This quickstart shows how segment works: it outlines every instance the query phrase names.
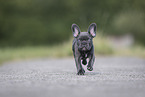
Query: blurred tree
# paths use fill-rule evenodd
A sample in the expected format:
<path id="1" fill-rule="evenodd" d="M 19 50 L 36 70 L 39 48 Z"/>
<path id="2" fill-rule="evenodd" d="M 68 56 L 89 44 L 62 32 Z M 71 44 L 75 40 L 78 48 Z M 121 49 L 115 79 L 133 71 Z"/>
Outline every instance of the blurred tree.
<path id="1" fill-rule="evenodd" d="M 98 30 L 100 30 L 107 34 L 117 34 L 118 32 L 118 35 L 128 33 L 132 33 L 137 40 L 138 41 L 142 43 L 145 43 L 145 38 L 144 40 L 143 35 L 145 35 L 145 28 L 144 30 L 145 22 L 145 1 L 143 0 L 87 0 L 9 0 L 1 0 L 0 3 L 0 45 L 2 46 L 6 46 L 39 45 L 49 45 L 58 43 L 66 40 L 70 38 L 72 35 L 70 27 L 72 23 L 76 23 L 80 25 L 81 29 L 86 31 L 89 24 L 93 22 L 97 22 Z"/>

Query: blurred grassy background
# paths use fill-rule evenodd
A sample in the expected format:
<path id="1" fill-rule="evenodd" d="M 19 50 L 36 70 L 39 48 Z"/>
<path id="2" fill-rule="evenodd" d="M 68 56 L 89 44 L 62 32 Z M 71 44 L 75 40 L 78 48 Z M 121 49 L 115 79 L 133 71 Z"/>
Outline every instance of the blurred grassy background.
<path id="1" fill-rule="evenodd" d="M 72 39 L 73 41 L 72 37 L 69 41 L 63 43 L 57 44 L 59 45 L 47 46 L 31 46 L 15 47 L 11 47 L 1 48 L 0 51 L 0 63 L 7 61 L 15 61 L 27 59 L 38 58 L 43 58 L 48 57 L 52 58 L 53 57 L 57 58 L 68 57 L 72 57 Z M 109 39 L 107 39 L 104 35 L 104 37 L 101 35 L 97 35 L 95 39 L 93 40 L 94 42 L 95 52 L 96 56 L 133 56 L 145 58 L 145 51 L 144 46 L 140 45 L 134 45 L 130 47 L 126 48 L 121 48 L 119 49 L 113 48 L 112 44 L 108 43 Z"/>
<path id="2" fill-rule="evenodd" d="M 70 28 L 72 23 L 75 23 L 79 25 L 82 31 L 86 31 L 90 23 L 95 22 L 97 25 L 97 30 L 100 34 L 94 39 L 95 49 L 95 53 L 98 55 L 124 55 L 139 56 L 144 57 L 145 55 L 145 1 L 143 0 L 84 0 L 0 0 L 0 62 L 3 62 L 9 60 L 25 59 L 37 57 L 55 57 L 72 56 L 71 46 L 72 42 L 72 33 Z M 133 43 L 125 48 L 114 48 L 112 44 L 110 44 L 108 37 L 113 36 L 117 37 L 128 34 L 133 37 Z"/>

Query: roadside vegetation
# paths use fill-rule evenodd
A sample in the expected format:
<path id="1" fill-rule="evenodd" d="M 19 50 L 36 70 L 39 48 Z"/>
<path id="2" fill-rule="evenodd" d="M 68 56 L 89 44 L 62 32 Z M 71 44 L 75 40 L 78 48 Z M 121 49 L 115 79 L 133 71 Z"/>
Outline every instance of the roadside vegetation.
<path id="1" fill-rule="evenodd" d="M 72 57 L 72 42 L 73 38 L 70 39 L 70 40 L 61 44 L 50 46 L 34 46 L 16 47 L 10 47 L 0 48 L 0 63 L 2 63 L 8 61 L 15 61 L 28 59 L 39 58 L 57 58 L 68 57 Z M 134 56 L 141 57 L 145 58 L 145 47 L 137 45 L 134 45 L 130 47 L 123 49 L 116 49 L 112 48 L 111 44 L 108 41 L 106 37 L 101 35 L 97 35 L 93 40 L 95 48 L 95 52 L 96 56 L 115 56 Z"/>

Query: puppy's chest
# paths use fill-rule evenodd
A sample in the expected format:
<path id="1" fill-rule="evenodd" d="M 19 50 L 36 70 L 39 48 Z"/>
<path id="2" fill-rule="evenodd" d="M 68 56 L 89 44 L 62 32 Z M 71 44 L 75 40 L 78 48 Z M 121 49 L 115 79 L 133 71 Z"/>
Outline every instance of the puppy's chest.
<path id="1" fill-rule="evenodd" d="M 90 53 L 88 52 L 81 52 L 81 56 L 80 57 L 81 59 L 85 59 L 89 57 Z"/>

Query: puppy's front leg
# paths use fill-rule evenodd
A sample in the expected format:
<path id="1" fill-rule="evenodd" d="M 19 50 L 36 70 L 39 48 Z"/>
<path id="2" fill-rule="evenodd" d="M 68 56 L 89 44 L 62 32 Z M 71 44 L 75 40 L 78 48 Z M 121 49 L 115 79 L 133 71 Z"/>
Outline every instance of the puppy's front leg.
<path id="1" fill-rule="evenodd" d="M 91 71 L 93 70 L 93 66 L 95 59 L 94 53 L 93 55 L 92 53 L 89 57 L 89 62 L 87 68 L 90 72 Z"/>
<path id="2" fill-rule="evenodd" d="M 81 63 L 81 58 L 79 57 L 75 57 L 75 59 L 77 70 L 77 74 L 80 75 L 84 75 L 85 71 L 82 66 Z"/>

